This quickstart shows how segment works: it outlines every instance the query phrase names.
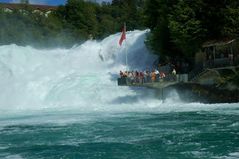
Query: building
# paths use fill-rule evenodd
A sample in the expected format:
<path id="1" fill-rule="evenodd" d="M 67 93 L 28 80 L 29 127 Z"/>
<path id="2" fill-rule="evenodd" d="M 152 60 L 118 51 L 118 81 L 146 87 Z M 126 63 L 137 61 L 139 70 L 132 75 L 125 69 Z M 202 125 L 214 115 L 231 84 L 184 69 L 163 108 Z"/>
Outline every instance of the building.
<path id="1" fill-rule="evenodd" d="M 14 10 L 18 10 L 22 12 L 23 13 L 25 13 L 27 11 L 32 11 L 32 13 L 37 13 L 47 16 L 53 11 L 57 9 L 57 7 L 55 6 L 41 5 L 25 4 L 19 3 L 21 4 L 11 3 L 0 3 L 0 9 L 4 12 L 8 13 L 12 13 Z"/>
<path id="2" fill-rule="evenodd" d="M 228 66 L 233 65 L 238 62 L 239 55 L 238 48 L 238 43 L 236 39 L 225 39 L 227 40 L 215 41 L 209 41 L 205 42 L 202 46 L 202 50 L 196 54 L 195 61 L 196 64 L 203 65 L 204 67 L 208 67 L 212 68 L 213 67 L 217 67 Z"/>

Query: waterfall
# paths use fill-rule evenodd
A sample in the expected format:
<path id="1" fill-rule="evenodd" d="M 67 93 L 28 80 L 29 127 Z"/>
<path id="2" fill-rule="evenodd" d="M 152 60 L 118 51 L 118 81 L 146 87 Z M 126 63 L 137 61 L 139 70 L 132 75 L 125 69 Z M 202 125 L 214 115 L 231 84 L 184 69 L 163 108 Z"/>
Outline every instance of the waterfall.
<path id="1" fill-rule="evenodd" d="M 82 111 L 86 111 L 111 109 L 113 105 L 118 104 L 115 109 L 123 105 L 127 107 L 132 104 L 132 99 L 135 105 L 141 105 L 137 103 L 147 100 L 141 98 L 138 91 L 125 87 L 118 87 L 116 83 L 119 70 L 125 69 L 125 47 L 127 47 L 128 53 L 128 63 L 131 70 L 137 69 L 141 70 L 151 66 L 157 56 L 150 54 L 145 46 L 144 42 L 147 31 L 137 31 L 127 32 L 127 44 L 120 47 L 118 44 L 120 33 L 112 35 L 100 41 L 87 41 L 79 46 L 75 46 L 70 49 L 62 49 L 58 48 L 49 50 L 45 49 L 38 50 L 29 46 L 25 47 L 13 45 L 0 46 L 0 88 L 2 92 L 0 95 L 0 110 L 4 111 L 23 110 L 56 109 L 67 109 L 76 108 Z"/>

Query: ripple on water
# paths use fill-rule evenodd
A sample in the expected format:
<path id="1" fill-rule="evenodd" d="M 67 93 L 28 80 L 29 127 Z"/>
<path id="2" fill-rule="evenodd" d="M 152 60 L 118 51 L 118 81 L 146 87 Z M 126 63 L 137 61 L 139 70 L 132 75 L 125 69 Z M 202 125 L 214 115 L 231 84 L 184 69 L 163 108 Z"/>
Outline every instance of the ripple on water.
<path id="1" fill-rule="evenodd" d="M 5 157 L 3 158 L 5 159 L 24 159 L 22 156 L 18 155 L 9 155 Z"/>
<path id="2" fill-rule="evenodd" d="M 239 122 L 234 122 L 236 123 L 232 123 L 229 127 L 239 127 Z"/>

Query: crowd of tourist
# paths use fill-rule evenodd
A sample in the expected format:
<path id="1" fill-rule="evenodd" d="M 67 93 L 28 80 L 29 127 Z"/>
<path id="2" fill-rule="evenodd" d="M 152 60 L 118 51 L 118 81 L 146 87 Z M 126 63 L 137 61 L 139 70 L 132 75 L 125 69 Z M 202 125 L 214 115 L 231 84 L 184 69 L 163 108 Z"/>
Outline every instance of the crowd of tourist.
<path id="1" fill-rule="evenodd" d="M 167 73 L 162 71 L 156 70 L 158 69 L 154 69 L 151 71 L 147 70 L 143 71 L 120 71 L 120 78 L 123 79 L 123 78 L 127 79 L 127 83 L 128 82 L 131 84 L 139 83 L 140 84 L 154 82 L 165 81 L 172 81 L 176 80 L 176 70 L 173 68 L 170 74 L 168 71 Z"/>

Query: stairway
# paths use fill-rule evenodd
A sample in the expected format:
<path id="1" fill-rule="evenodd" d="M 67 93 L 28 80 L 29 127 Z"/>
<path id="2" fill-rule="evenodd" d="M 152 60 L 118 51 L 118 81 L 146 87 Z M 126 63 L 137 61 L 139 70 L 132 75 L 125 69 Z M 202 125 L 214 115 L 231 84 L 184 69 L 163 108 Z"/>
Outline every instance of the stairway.
<path id="1" fill-rule="evenodd" d="M 195 73 L 194 78 L 193 76 L 190 80 L 190 82 L 194 82 L 198 80 L 202 75 L 208 71 L 208 69 L 204 69 L 202 70 L 196 74 Z"/>

